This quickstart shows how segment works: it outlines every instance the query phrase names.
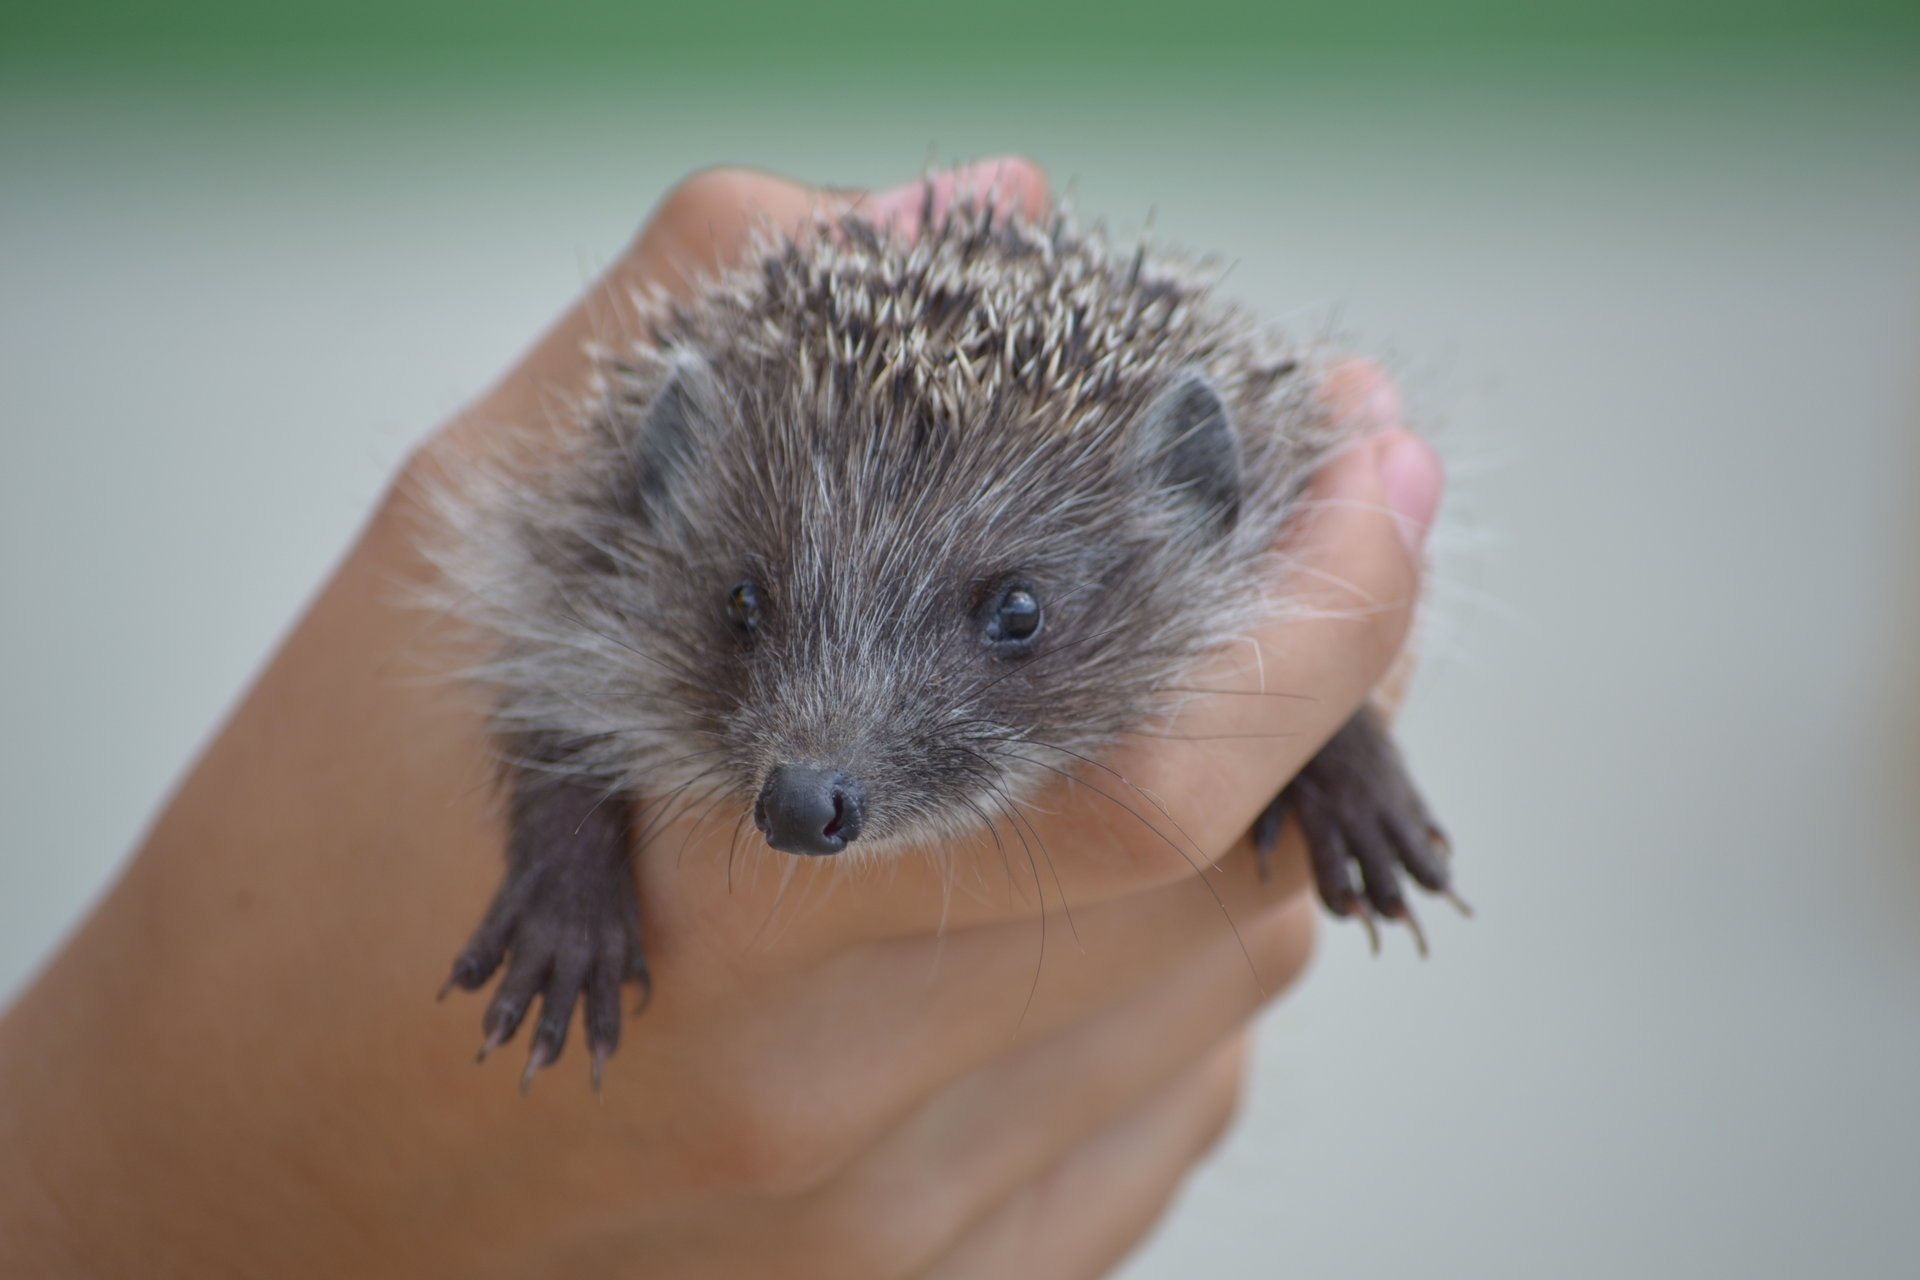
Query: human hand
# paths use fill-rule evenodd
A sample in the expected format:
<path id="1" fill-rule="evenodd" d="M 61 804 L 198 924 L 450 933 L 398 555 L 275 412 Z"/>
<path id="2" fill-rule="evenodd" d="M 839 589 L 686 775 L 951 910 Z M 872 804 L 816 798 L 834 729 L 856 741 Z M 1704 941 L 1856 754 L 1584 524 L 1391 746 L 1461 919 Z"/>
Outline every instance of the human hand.
<path id="1" fill-rule="evenodd" d="M 1387 430 L 1326 468 L 1288 592 L 1357 591 L 1373 608 L 1271 626 L 1256 636 L 1267 687 L 1310 692 L 1304 700 L 1225 696 L 1260 687 L 1243 653 L 1194 681 L 1224 692 L 1183 712 L 1184 741 L 1144 740 L 1029 812 L 1031 844 L 1007 852 L 983 839 L 862 877 L 810 862 L 784 897 L 771 851 L 731 868 L 721 826 L 664 830 L 638 862 L 657 995 L 611 1066 L 605 1103 L 562 1073 L 522 1100 L 502 1065 L 470 1070 L 476 1008 L 427 997 L 493 888 L 504 830 L 489 793 L 485 726 L 457 688 L 415 678 L 442 638 L 400 602 L 433 572 L 416 549 L 415 481 L 500 446 L 502 425 L 542 420 L 587 374 L 584 339 L 619 333 L 624 290 L 651 282 L 675 290 L 738 251 L 755 216 L 792 228 L 852 200 L 751 174 L 715 171 L 682 184 L 604 278 L 498 386 L 435 435 L 175 797 L 121 881 L 0 1028 L 0 1240 L 36 1272 L 119 1274 L 1096 1275 L 1132 1246 L 1227 1119 L 1239 1086 L 1246 1018 L 1304 966 L 1314 929 L 1304 861 L 1291 843 L 1264 884 L 1241 838 L 1252 818 L 1380 681 L 1403 640 L 1418 568 L 1388 508 L 1429 516 L 1438 481 L 1413 438 Z M 1376 374 L 1354 367 L 1335 386 L 1347 410 L 1383 419 L 1390 395 Z M 1045 204 L 1044 180 L 1027 164 L 1004 163 L 998 197 L 1033 214 Z M 872 216 L 913 218 L 918 185 L 862 204 Z"/>

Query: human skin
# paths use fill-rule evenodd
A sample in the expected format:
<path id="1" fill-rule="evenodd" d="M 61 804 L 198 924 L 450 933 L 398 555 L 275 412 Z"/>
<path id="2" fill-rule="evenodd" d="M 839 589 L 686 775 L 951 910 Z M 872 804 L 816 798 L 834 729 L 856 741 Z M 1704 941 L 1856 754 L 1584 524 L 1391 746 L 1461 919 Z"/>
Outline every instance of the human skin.
<path id="1" fill-rule="evenodd" d="M 626 1030 L 596 1098 L 578 1044 L 521 1097 L 511 1045 L 476 1070 L 479 1001 L 432 994 L 497 883 L 504 832 L 480 705 L 456 682 L 420 678 L 473 656 L 408 601 L 433 573 L 418 549 L 421 486 L 478 454 L 506 458 L 507 426 L 547 420 L 590 371 L 582 343 L 619 333 L 625 290 L 651 283 L 675 291 L 739 252 L 754 218 L 795 230 L 848 203 L 912 228 L 919 192 L 827 193 L 744 171 L 711 171 L 677 187 L 613 267 L 504 379 L 417 449 L 347 556 L 173 797 L 109 893 L 0 1024 L 0 1274 L 46 1276 L 1096 1276 L 1142 1237 L 1230 1118 L 1242 1083 L 1248 1019 L 1302 972 L 1315 933 L 1305 860 L 1291 830 L 1264 881 L 1243 835 L 1256 814 L 1385 677 L 1402 645 L 1440 480 L 1433 454 L 1396 424 L 1397 403 L 1381 375 L 1356 364 L 1335 377 L 1336 406 L 1376 429 L 1322 472 L 1286 578 L 1262 588 L 1327 604 L 1323 617 L 1271 623 L 1193 679 L 1221 696 L 1194 698 L 1173 737 L 1144 738 L 1029 807 L 1035 864 L 985 838 L 863 874 L 743 846 L 729 871 L 731 821 L 669 826 L 637 862 L 655 997 Z M 1046 182 L 1027 162 L 998 161 L 940 184 L 992 185 L 1001 202 L 1039 213 Z"/>

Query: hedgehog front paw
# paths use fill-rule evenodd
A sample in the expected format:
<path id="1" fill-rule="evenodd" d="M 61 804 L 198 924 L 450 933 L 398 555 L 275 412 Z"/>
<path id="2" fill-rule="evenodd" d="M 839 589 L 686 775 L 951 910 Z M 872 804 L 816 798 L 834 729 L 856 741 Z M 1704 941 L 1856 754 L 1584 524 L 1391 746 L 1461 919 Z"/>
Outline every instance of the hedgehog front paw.
<path id="1" fill-rule="evenodd" d="M 624 818 L 571 804 L 548 797 L 538 806 L 520 806 L 515 815 L 514 848 L 506 878 L 484 919 L 456 960 L 441 996 L 454 986 L 477 991 L 505 962 L 506 971 L 484 1013 L 478 1062 L 513 1037 L 537 996 L 542 1002 L 521 1083 L 523 1093 L 540 1070 L 557 1060 L 565 1044 L 574 1009 L 584 999 L 584 1020 L 594 1087 L 600 1089 L 605 1062 L 617 1047 L 621 1028 L 620 987 L 629 980 L 641 986 L 640 1008 L 650 993 L 650 979 L 643 950 L 637 894 L 627 850 Z"/>
<path id="2" fill-rule="evenodd" d="M 1328 742 L 1255 822 L 1254 837 L 1263 875 L 1278 843 L 1285 816 L 1294 816 L 1307 843 L 1319 896 L 1334 915 L 1357 917 L 1365 926 L 1376 954 L 1380 946 L 1374 916 L 1406 923 L 1422 956 L 1428 952 L 1425 937 L 1402 889 L 1402 870 L 1426 890 L 1446 897 L 1466 915 L 1471 912 L 1450 889 L 1450 847 L 1411 780 L 1398 751 L 1373 710 L 1363 708 Z"/>

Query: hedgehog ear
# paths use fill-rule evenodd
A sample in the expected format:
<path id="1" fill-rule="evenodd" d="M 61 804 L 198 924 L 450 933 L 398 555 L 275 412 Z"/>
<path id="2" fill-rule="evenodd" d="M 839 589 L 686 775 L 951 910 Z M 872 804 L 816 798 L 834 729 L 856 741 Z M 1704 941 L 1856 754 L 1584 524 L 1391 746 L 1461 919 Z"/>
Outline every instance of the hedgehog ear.
<path id="1" fill-rule="evenodd" d="M 1238 516 L 1241 490 L 1239 452 L 1228 410 L 1212 383 L 1197 369 L 1181 371 L 1146 411 L 1140 422 L 1138 439 L 1151 481 L 1203 512 L 1211 531 L 1219 535 L 1232 528 Z"/>
<path id="2" fill-rule="evenodd" d="M 643 510 L 657 507 L 666 502 L 676 479 L 695 458 L 698 439 L 717 423 L 719 398 L 712 371 L 702 357 L 688 351 L 675 354 L 671 373 L 644 412 L 633 454 L 634 477 Z"/>

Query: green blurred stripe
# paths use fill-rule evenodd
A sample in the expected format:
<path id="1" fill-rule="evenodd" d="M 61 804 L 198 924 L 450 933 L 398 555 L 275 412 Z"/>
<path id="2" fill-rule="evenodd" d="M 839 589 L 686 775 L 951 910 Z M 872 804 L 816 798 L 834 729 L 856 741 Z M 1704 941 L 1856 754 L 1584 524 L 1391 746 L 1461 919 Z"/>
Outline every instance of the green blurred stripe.
<path id="1" fill-rule="evenodd" d="M 588 61 L 651 53 L 914 58 L 937 64 L 985 54 L 1145 54 L 1289 46 L 1436 43 L 1499 45 L 1793 40 L 1799 38 L 1911 46 L 1920 41 L 1920 3 L 1915 0 L 1834 0 L 1824 3 L 1753 0 L 1594 0 L 1584 3 L 1527 3 L 1522 0 L 1300 0 L 1074 4 L 981 0 L 938 6 L 841 0 L 760 7 L 699 4 L 663 5 L 601 0 L 546 4 L 507 0 L 342 0 L 308 6 L 234 0 L 178 0 L 165 4 L 104 0 L 87 3 L 9 3 L 0 7 L 0 45 L 13 60 L 43 53 L 120 55 L 163 52 L 337 62 L 405 55 L 430 60 L 522 54 Z"/>

